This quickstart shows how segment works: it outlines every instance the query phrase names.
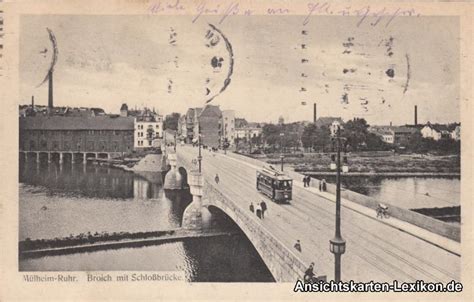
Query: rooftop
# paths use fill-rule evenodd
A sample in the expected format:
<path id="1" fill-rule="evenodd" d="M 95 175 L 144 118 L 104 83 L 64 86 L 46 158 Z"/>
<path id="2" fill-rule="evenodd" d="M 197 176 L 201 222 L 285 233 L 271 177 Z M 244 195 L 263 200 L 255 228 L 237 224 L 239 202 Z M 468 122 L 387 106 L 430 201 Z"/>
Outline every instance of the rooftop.
<path id="1" fill-rule="evenodd" d="M 94 117 L 56 116 L 33 116 L 31 117 L 20 117 L 19 124 L 20 122 L 20 129 L 27 130 L 130 130 L 134 130 L 134 117 L 121 117 L 99 116 Z"/>

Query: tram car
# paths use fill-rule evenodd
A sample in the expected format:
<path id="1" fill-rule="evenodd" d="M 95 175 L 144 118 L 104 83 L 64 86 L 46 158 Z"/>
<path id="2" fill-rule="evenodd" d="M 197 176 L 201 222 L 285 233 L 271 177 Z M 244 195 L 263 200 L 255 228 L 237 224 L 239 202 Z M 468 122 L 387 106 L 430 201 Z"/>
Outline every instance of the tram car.
<path id="1" fill-rule="evenodd" d="M 289 203 L 292 199 L 292 179 L 281 172 L 274 169 L 268 168 L 264 168 L 261 170 L 257 171 L 256 180 L 256 189 L 263 194 L 267 196 L 276 202 L 282 202 Z"/>

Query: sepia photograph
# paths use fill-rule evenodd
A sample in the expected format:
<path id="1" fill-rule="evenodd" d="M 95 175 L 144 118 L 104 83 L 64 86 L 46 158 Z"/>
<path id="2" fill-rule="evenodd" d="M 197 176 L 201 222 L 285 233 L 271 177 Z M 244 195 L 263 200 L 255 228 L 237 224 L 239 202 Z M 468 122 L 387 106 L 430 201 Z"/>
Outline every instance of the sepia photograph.
<path id="1" fill-rule="evenodd" d="M 289 284 L 290 292 L 426 292 L 461 292 L 465 286 L 463 258 L 473 250 L 460 247 L 465 224 L 471 218 L 464 206 L 473 196 L 462 196 L 461 182 L 467 170 L 462 159 L 472 152 L 464 137 L 473 124 L 465 124 L 462 90 L 462 29 L 459 15 L 426 15 L 409 6 L 375 11 L 368 6 L 302 2 L 304 10 L 296 15 L 290 3 L 269 1 L 263 13 L 256 13 L 246 1 L 176 1 L 143 1 L 143 13 L 27 13 L 17 15 L 18 98 L 14 100 L 16 127 L 12 140 L 17 141 L 16 162 L 18 197 L 15 232 L 17 237 L 17 271 L 24 283 L 73 282 L 141 282 Z"/>

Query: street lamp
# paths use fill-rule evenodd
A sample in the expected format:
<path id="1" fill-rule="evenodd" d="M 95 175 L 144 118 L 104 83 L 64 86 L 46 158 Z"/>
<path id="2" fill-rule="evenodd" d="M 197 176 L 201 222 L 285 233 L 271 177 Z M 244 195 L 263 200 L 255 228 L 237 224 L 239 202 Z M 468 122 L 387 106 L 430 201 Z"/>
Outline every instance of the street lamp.
<path id="1" fill-rule="evenodd" d="M 199 125 L 198 136 L 198 147 L 199 151 L 197 159 L 198 159 L 198 170 L 200 174 L 201 172 L 201 163 L 202 159 L 201 150 L 201 129 Z"/>
<path id="2" fill-rule="evenodd" d="M 283 161 L 284 157 L 283 152 L 283 140 L 284 134 L 282 131 L 280 134 L 280 150 L 281 156 L 280 154 L 281 166 L 281 170 L 283 173 Z"/>
<path id="3" fill-rule="evenodd" d="M 174 139 L 174 151 L 176 152 L 177 138 L 177 132 L 175 132 Z"/>
<path id="4" fill-rule="evenodd" d="M 334 164 L 334 155 L 331 156 L 332 161 L 331 165 L 331 169 L 336 171 L 336 206 L 335 237 L 330 240 L 330 250 L 335 256 L 335 282 L 341 281 L 341 257 L 344 253 L 346 248 L 346 244 L 345 240 L 341 237 L 340 222 L 341 216 L 340 218 L 341 199 L 340 195 L 341 185 L 341 160 L 340 156 L 341 142 L 344 138 L 340 136 L 340 127 L 341 126 L 337 125 L 333 132 L 333 140 L 336 141 L 337 155 L 336 161 Z M 344 157 L 344 165 L 343 172 L 348 171 L 347 162 L 347 157 Z"/>
<path id="5" fill-rule="evenodd" d="M 283 153 L 283 140 L 284 134 L 282 131 L 280 134 L 280 153 Z"/>
<path id="6" fill-rule="evenodd" d="M 226 154 L 226 145 L 227 141 L 226 134 L 226 130 L 227 124 L 225 123 L 224 122 L 223 133 L 224 131 L 223 135 L 224 133 L 223 137 L 224 135 L 223 144 L 224 154 Z"/>

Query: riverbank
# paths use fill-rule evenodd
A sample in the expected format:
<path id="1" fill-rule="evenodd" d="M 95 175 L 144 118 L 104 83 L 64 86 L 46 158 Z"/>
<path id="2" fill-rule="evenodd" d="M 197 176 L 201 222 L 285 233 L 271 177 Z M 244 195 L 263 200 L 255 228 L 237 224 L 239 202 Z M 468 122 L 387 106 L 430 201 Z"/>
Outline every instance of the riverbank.
<path id="1" fill-rule="evenodd" d="M 425 174 L 431 176 L 441 175 L 442 176 L 459 176 L 461 172 L 460 167 L 460 155 L 439 156 L 426 154 L 398 154 L 390 152 L 366 152 L 362 153 L 350 153 L 340 155 L 347 156 L 348 165 L 350 173 L 371 173 L 369 175 L 382 175 L 386 172 L 397 176 L 413 174 L 413 176 Z M 325 173 L 330 172 L 331 153 L 305 153 L 298 157 L 286 157 L 283 159 L 284 165 L 290 166 L 296 171 L 304 173 Z M 281 160 L 278 155 L 274 155 L 263 158 L 258 158 L 270 164 L 276 165 L 281 164 Z"/>
<path id="2" fill-rule="evenodd" d="M 136 172 L 153 172 L 160 173 L 168 170 L 166 161 L 163 157 L 163 154 L 158 154 L 152 153 L 150 154 L 143 154 L 136 158 L 110 159 L 89 159 L 93 164 L 104 165 L 125 170 L 125 171 Z"/>
<path id="3" fill-rule="evenodd" d="M 21 259 L 26 258 L 68 254 L 73 253 L 84 252 L 131 247 L 139 247 L 160 244 L 188 239 L 197 238 L 223 236 L 230 236 L 239 233 L 234 230 L 217 229 L 195 230 L 190 230 L 180 228 L 164 231 L 142 232 L 135 233 L 123 232 L 116 233 L 116 232 L 110 234 L 106 232 L 92 234 L 90 233 L 86 234 L 82 233 L 76 236 L 71 235 L 68 237 L 49 239 L 42 239 L 32 240 L 28 238 L 19 242 L 19 251 Z"/>

